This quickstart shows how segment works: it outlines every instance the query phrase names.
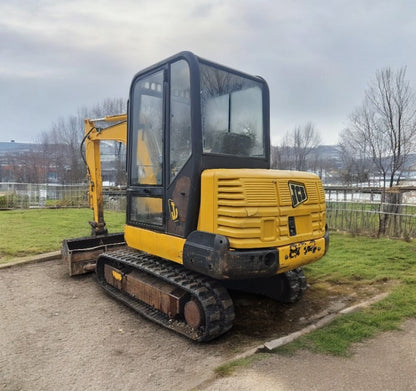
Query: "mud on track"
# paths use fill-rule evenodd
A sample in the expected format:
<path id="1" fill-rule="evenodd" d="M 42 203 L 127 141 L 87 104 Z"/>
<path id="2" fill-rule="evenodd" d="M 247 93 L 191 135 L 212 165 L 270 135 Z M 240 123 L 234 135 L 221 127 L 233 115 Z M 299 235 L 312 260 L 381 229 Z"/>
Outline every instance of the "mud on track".
<path id="1" fill-rule="evenodd" d="M 261 297 L 233 292 L 236 310 L 236 318 L 233 329 L 229 333 L 217 340 L 208 344 L 197 344 L 144 319 L 105 294 L 96 283 L 93 274 L 69 278 L 66 267 L 59 260 L 40 263 L 0 270 L 0 389 L 9 390 L 140 390 L 191 389 L 212 376 L 214 368 L 237 353 L 304 327 L 316 314 L 331 306 L 342 304 L 340 297 L 327 295 L 325 296 L 311 288 L 300 302 L 293 306 L 282 305 Z"/>

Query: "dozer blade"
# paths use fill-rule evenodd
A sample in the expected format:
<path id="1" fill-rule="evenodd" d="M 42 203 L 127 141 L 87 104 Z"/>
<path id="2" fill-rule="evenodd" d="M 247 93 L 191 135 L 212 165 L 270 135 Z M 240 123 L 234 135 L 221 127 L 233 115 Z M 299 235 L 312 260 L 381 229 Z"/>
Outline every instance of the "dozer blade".
<path id="1" fill-rule="evenodd" d="M 118 249 L 126 246 L 123 232 L 105 235 L 85 237 L 72 239 L 67 239 L 63 241 L 62 248 L 62 257 L 64 262 L 68 264 L 69 275 L 72 276 L 87 273 L 95 270 L 96 261 L 99 255 L 109 250 Z"/>

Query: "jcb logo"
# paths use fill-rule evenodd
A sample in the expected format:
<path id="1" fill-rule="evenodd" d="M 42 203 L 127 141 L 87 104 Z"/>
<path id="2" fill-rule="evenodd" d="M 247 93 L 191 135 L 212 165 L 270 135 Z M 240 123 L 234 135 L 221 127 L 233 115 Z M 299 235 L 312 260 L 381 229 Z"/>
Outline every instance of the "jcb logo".
<path id="1" fill-rule="evenodd" d="M 302 184 L 291 182 L 289 182 L 289 187 L 291 195 L 292 201 L 292 207 L 296 207 L 302 203 L 304 203 L 308 198 L 306 192 L 305 186 Z"/>
<path id="2" fill-rule="evenodd" d="M 179 213 L 177 208 L 173 200 L 171 199 L 168 200 L 168 201 L 170 216 L 171 216 L 171 220 L 174 221 L 178 220 L 179 216 Z"/>

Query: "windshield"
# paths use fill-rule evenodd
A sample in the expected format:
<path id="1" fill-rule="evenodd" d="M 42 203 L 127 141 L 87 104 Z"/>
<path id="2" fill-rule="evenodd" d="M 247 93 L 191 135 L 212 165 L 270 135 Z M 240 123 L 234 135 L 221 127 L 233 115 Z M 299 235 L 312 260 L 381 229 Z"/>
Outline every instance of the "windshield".
<path id="1" fill-rule="evenodd" d="M 204 153 L 211 153 L 244 156 L 264 156 L 263 131 L 263 109 L 261 84 L 254 80 L 201 63 L 201 100 L 203 148 Z"/>

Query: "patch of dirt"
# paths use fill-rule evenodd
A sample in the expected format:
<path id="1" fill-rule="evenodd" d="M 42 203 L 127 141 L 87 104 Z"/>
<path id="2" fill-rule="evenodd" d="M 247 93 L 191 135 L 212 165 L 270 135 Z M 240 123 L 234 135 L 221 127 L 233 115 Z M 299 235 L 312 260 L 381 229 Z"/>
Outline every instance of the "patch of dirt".
<path id="1" fill-rule="evenodd" d="M 280 304 L 270 299 L 243 293 L 231 292 L 235 305 L 236 316 L 233 328 L 227 334 L 212 342 L 203 344 L 194 343 L 141 317 L 103 292 L 92 275 L 69 278 L 65 265 L 59 260 L 0 270 L 0 389 L 11 390 L 83 390 L 144 389 L 148 390 L 191 389 L 212 376 L 212 370 L 237 353 L 259 345 L 264 342 L 298 330 L 320 317 L 356 302 L 361 295 L 360 291 L 348 292 L 337 287 L 312 283 L 302 300 L 293 305 Z"/>
<path id="2" fill-rule="evenodd" d="M 273 339 L 279 338 L 299 330 L 313 323 L 329 314 L 338 312 L 342 309 L 358 303 L 365 299 L 390 290 L 394 282 L 390 281 L 382 281 L 349 285 L 324 283 L 316 281 L 309 284 L 304 296 L 300 301 L 294 304 L 283 304 L 261 296 L 234 291 L 230 292 L 234 303 L 236 316 L 233 328 L 229 333 L 221 338 L 221 343 L 226 343 L 226 349 L 232 352 L 241 351 Z"/>
<path id="3" fill-rule="evenodd" d="M 230 346 L 239 349 L 250 347 L 272 339 L 281 337 L 288 334 L 299 330 L 319 318 L 324 316 L 333 311 L 346 306 L 353 302 L 352 298 L 321 289 L 316 289 L 311 285 L 305 295 L 300 301 L 294 304 L 283 304 L 264 297 L 238 292 L 231 292 L 235 307 L 236 316 L 232 331 L 225 338 Z"/>

